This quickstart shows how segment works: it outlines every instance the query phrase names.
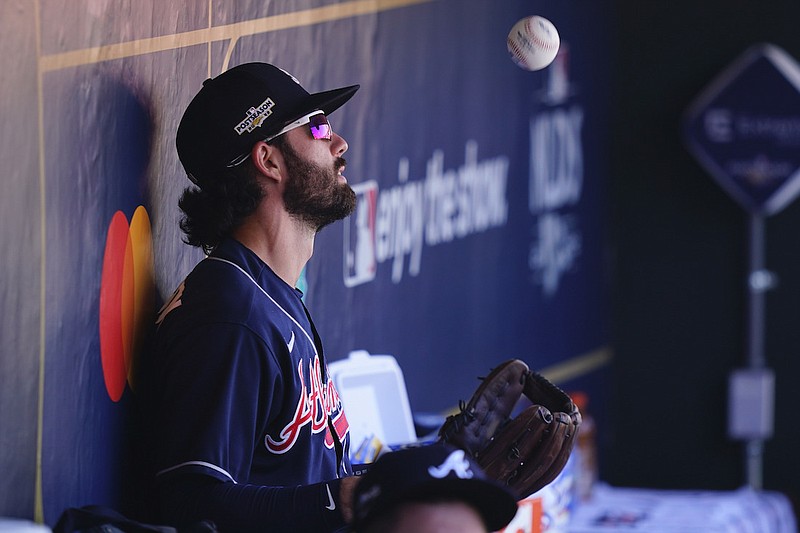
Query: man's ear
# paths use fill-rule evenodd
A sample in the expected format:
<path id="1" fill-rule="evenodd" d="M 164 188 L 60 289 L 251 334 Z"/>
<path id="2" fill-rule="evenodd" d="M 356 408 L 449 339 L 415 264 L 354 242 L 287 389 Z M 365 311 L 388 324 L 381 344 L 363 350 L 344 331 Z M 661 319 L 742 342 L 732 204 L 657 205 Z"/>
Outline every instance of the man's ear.
<path id="1" fill-rule="evenodd" d="M 251 150 L 251 158 L 254 164 L 261 174 L 271 179 L 278 181 L 282 181 L 280 151 L 274 146 L 262 141 L 258 141 Z"/>

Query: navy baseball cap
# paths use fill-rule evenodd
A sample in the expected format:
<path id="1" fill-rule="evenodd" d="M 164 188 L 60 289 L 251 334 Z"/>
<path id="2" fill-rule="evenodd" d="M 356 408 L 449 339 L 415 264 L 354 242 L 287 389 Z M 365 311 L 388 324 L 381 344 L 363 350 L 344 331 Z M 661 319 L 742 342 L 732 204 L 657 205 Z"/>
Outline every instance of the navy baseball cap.
<path id="1" fill-rule="evenodd" d="M 244 160 L 255 143 L 279 132 L 283 127 L 312 112 L 319 111 L 330 114 L 351 98 L 361 86 L 355 85 L 312 94 L 305 90 L 292 75 L 280 68 L 266 63 L 254 62 L 236 66 L 214 78 L 207 79 L 200 90 L 187 107 L 177 130 L 176 145 L 179 158 L 190 179 L 198 185 L 218 174 L 222 170 Z"/>
<path id="2" fill-rule="evenodd" d="M 463 501 L 473 507 L 480 515 L 489 532 L 501 530 L 509 524 L 517 512 L 516 498 L 503 486 L 487 477 L 474 460 L 463 451 L 441 443 L 405 448 L 382 455 L 374 464 L 370 465 L 355 489 L 353 526 L 358 531 L 372 520 L 402 503 L 447 500 Z"/>

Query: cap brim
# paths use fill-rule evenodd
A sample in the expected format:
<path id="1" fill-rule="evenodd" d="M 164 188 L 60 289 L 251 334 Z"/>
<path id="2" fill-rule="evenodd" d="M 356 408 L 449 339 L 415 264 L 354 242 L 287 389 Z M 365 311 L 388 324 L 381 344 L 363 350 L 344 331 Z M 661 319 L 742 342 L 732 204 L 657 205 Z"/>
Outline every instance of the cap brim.
<path id="1" fill-rule="evenodd" d="M 310 94 L 308 98 L 304 100 L 302 104 L 289 113 L 284 120 L 284 126 L 316 110 L 320 110 L 328 116 L 354 96 L 360 85 L 353 85 L 351 86 Z"/>
<path id="2" fill-rule="evenodd" d="M 360 85 L 353 85 L 346 87 L 312 94 L 309 103 L 313 103 L 312 107 L 320 109 L 326 114 L 330 114 L 341 106 L 354 96 Z"/>

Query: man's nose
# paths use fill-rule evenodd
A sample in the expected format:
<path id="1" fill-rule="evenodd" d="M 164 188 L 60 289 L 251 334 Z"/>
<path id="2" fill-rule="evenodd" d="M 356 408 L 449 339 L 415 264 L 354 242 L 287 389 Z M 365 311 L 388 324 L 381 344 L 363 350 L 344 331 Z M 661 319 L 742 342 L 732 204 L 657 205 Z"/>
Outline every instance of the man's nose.
<path id="1" fill-rule="evenodd" d="M 332 135 L 331 150 L 334 156 L 340 156 L 346 152 L 349 148 L 348 144 L 344 138 L 334 132 Z"/>

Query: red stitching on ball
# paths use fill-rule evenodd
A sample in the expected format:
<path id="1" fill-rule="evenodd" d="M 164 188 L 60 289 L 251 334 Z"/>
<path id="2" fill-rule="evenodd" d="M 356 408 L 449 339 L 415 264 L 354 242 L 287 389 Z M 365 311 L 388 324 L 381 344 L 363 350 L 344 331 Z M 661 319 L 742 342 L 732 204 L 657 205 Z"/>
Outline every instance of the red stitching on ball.
<path id="1" fill-rule="evenodd" d="M 526 60 L 525 56 L 522 51 L 518 44 L 510 38 L 507 39 L 508 46 L 512 48 L 513 53 L 516 58 L 521 65 L 528 66 L 528 62 Z"/>
<path id="2" fill-rule="evenodd" d="M 534 33 L 531 28 L 532 18 L 527 18 L 525 24 L 526 36 L 535 42 L 535 43 L 544 48 L 549 49 L 555 48 L 555 43 L 545 41 L 540 38 L 538 34 Z"/>
<path id="3" fill-rule="evenodd" d="M 555 47 L 555 43 L 549 42 L 542 40 L 539 36 L 535 34 L 529 37 L 536 43 L 544 48 L 549 49 L 551 49 Z"/>

